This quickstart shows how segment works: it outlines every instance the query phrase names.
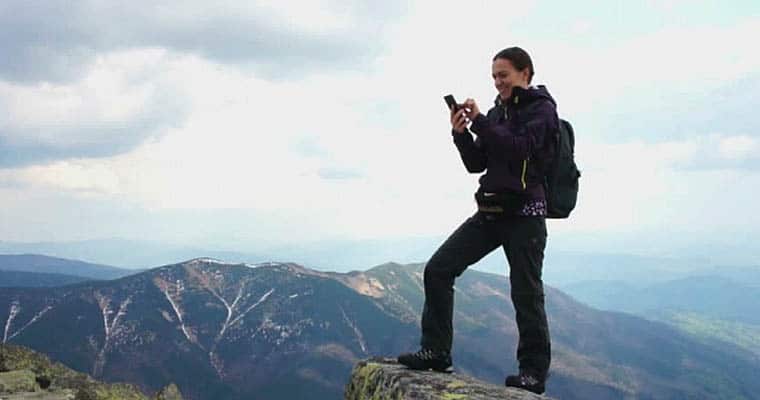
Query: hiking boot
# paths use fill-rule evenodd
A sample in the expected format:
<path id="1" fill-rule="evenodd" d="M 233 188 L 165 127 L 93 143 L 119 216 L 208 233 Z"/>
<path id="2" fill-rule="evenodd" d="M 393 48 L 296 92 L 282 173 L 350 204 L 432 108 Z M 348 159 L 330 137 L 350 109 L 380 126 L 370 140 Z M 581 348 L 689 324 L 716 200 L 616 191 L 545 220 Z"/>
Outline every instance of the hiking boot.
<path id="1" fill-rule="evenodd" d="M 424 348 L 414 353 L 407 353 L 399 355 L 397 359 L 399 363 L 404 365 L 411 369 L 418 370 L 426 370 L 431 369 L 438 372 L 451 373 L 452 371 L 452 361 L 450 353 L 446 351 L 429 349 Z"/>
<path id="2" fill-rule="evenodd" d="M 530 372 L 521 370 L 519 375 L 511 375 L 506 377 L 504 386 L 520 388 L 538 394 L 543 394 L 545 390 L 545 379 L 537 374 L 530 373 Z"/>

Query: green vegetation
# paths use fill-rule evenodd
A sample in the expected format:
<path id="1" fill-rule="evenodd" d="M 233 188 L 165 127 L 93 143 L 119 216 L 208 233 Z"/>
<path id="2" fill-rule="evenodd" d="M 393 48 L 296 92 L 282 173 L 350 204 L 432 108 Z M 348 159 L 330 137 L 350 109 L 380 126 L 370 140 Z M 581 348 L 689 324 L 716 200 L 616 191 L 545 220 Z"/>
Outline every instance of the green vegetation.
<path id="1" fill-rule="evenodd" d="M 704 341 L 709 340 L 718 340 L 730 343 L 755 354 L 760 355 L 760 326 L 756 325 L 723 320 L 698 314 L 691 312 L 673 312 L 664 316 L 662 320 L 691 335 Z"/>
<path id="2" fill-rule="evenodd" d="M 24 392 L 47 392 L 51 394 L 75 393 L 75 400 L 148 400 L 149 398 L 142 393 L 133 385 L 121 383 L 107 384 L 96 381 L 88 375 L 72 370 L 60 363 L 53 362 L 43 355 L 20 346 L 0 344 L 0 394 L 10 394 Z M 163 397 L 169 399 L 180 399 L 178 388 L 170 386 L 167 390 L 172 397 Z"/>
<path id="3" fill-rule="evenodd" d="M 0 372 L 0 394 L 17 392 L 22 391 L 35 391 L 37 384 L 34 373 L 28 370 L 20 370 L 16 371 Z"/>

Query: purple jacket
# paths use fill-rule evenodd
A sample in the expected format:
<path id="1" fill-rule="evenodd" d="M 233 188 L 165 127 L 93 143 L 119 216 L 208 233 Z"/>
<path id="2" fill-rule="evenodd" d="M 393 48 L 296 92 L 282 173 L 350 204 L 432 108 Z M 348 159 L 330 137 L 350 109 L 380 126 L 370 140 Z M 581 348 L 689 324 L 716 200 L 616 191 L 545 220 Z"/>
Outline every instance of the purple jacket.
<path id="1" fill-rule="evenodd" d="M 559 120 L 556 110 L 556 103 L 544 85 L 525 89 L 518 87 L 514 88 L 511 97 L 503 103 L 497 95 L 494 107 L 489 110 L 486 116 L 479 114 L 473 121 L 470 128 L 478 137 L 474 140 L 469 131 L 462 133 L 451 132 L 455 143 L 467 170 L 472 173 L 487 172 L 479 178 L 480 187 L 478 191 L 493 192 L 513 191 L 524 195 L 526 199 L 545 199 L 543 184 L 547 167 L 554 156 L 554 146 L 549 145 L 555 141 L 559 126 Z"/>

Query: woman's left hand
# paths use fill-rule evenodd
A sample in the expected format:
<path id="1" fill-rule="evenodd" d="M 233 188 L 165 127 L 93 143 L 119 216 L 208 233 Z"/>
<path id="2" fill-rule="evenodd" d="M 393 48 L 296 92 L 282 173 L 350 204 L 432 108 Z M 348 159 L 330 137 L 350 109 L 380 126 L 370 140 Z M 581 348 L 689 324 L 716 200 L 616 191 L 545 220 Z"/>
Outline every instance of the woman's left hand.
<path id="1" fill-rule="evenodd" d="M 467 98 L 463 104 L 467 116 L 469 120 L 474 120 L 477 115 L 481 113 L 474 99 L 470 98 Z"/>

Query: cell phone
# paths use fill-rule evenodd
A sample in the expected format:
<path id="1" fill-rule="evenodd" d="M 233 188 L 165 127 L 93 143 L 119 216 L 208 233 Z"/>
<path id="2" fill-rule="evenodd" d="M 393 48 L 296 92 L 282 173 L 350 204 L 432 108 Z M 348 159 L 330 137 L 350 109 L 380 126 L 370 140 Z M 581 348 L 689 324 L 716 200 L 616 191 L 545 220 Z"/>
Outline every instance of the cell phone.
<path id="1" fill-rule="evenodd" d="M 460 107 L 457 103 L 453 96 L 454 95 L 449 94 L 443 97 L 447 105 L 450 110 L 457 111 Z"/>

